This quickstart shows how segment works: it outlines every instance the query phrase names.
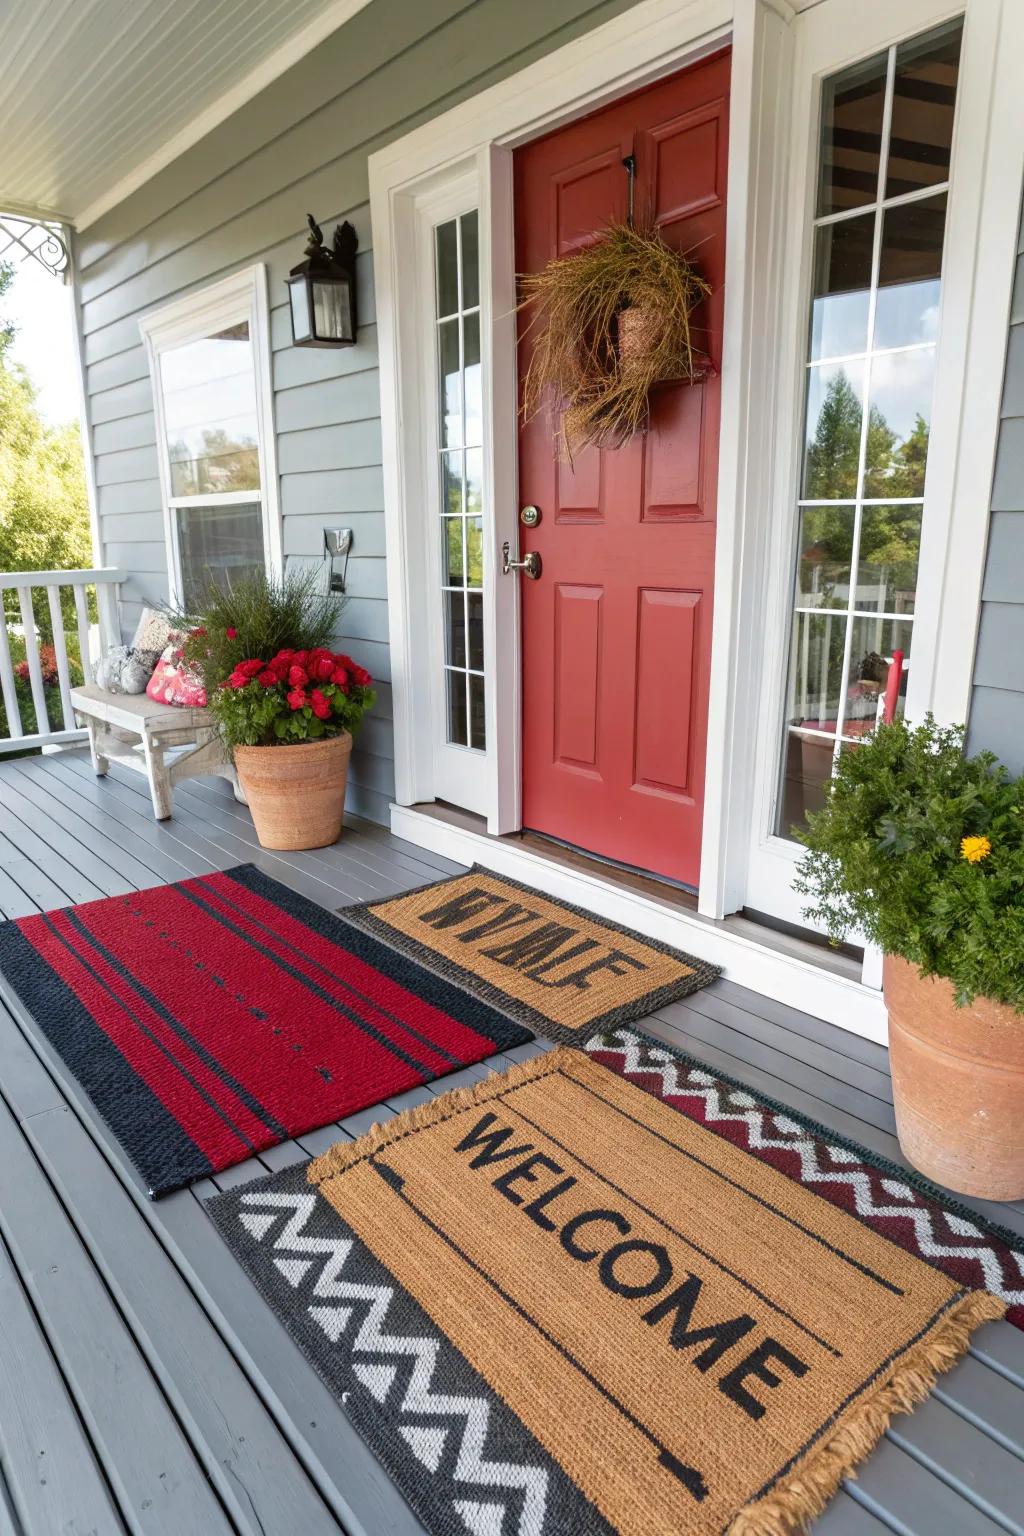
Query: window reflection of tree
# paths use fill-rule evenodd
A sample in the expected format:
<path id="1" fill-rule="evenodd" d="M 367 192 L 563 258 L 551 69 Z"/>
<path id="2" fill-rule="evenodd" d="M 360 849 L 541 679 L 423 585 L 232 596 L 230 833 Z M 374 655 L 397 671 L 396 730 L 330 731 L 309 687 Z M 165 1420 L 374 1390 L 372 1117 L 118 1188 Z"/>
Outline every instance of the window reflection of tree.
<path id="1" fill-rule="evenodd" d="M 862 424 L 862 400 L 842 369 L 829 382 L 807 451 L 805 499 L 840 502 L 857 480 Z M 876 571 L 900 612 L 912 606 L 917 571 L 921 512 L 920 505 L 884 504 L 866 509 L 862 519 L 859 558 L 860 575 Z M 922 497 L 929 431 L 925 418 L 918 412 L 909 436 L 901 440 L 876 405 L 869 409 L 864 475 L 896 502 L 903 498 Z M 814 596 L 817 603 L 836 606 L 836 584 L 847 585 L 854 577 L 850 570 L 853 513 L 849 504 L 805 509 L 802 560 L 819 568 Z"/>
<path id="2" fill-rule="evenodd" d="M 180 439 L 171 443 L 169 451 L 173 495 L 210 494 L 259 489 L 258 443 L 248 435 L 230 434 L 223 428 L 207 428 L 202 431 L 202 450 L 197 456 L 186 441 Z"/>

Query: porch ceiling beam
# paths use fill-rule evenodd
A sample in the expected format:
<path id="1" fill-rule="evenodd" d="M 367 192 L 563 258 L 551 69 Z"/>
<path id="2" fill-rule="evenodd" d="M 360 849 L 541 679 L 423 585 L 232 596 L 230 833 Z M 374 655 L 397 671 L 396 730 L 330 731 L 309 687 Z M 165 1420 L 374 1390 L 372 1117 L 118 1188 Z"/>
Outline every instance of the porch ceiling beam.
<path id="1" fill-rule="evenodd" d="M 5 196 L 0 186 L 0 215 L 7 214 L 44 223 L 57 223 L 69 227 L 73 222 L 70 215 L 42 204 L 37 204 Z"/>

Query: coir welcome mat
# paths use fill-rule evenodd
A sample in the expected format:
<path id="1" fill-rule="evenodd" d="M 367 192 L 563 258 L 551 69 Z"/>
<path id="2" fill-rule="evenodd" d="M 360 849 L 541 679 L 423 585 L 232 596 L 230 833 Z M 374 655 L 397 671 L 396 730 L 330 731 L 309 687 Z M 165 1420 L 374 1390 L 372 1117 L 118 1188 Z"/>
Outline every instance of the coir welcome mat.
<path id="1" fill-rule="evenodd" d="M 528 1030 L 248 865 L 230 871 L 0 924 L 0 978 L 75 1074 L 156 1195 L 245 1159 L 258 1151 L 532 1038 Z"/>
<path id="2" fill-rule="evenodd" d="M 309 1166 L 216 1199 L 210 1207 L 226 1237 L 434 1535 L 497 1530 L 627 1536 L 779 1536 L 812 1518 L 882 1435 L 891 1413 L 912 1407 L 965 1350 L 971 1329 L 1004 1311 L 997 1298 L 962 1287 L 787 1178 L 576 1051 L 558 1050 L 468 1090 L 445 1095 L 327 1153 Z"/>
<path id="3" fill-rule="evenodd" d="M 564 1044 L 582 1044 L 596 1032 L 639 1019 L 707 984 L 720 973 L 720 968 L 476 865 L 469 873 L 440 881 L 391 899 L 341 909 L 343 918 L 403 954 L 413 957 L 526 1026 Z"/>

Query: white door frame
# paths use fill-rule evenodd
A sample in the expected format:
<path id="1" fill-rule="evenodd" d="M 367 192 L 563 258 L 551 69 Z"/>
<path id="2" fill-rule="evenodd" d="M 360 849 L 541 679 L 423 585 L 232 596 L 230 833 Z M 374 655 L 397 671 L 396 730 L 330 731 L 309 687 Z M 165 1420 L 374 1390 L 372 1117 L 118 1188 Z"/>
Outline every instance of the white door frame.
<path id="1" fill-rule="evenodd" d="M 753 439 L 766 431 L 764 392 L 756 382 L 774 350 L 771 335 L 763 344 L 750 319 L 770 312 L 777 289 L 767 248 L 776 237 L 768 203 L 782 168 L 791 9 L 786 0 L 645 0 L 619 17 L 437 118 L 371 157 L 369 165 L 381 375 L 389 609 L 394 704 L 397 802 L 405 806 L 434 798 L 431 687 L 424 573 L 424 499 L 420 483 L 433 403 L 424 391 L 422 276 L 415 263 L 423 245 L 416 220 L 445 185 L 476 177 L 479 201 L 485 428 L 485 653 L 488 677 L 488 742 L 484 802 L 489 832 L 515 831 L 520 825 L 520 707 L 518 581 L 497 576 L 502 541 L 517 539 L 516 331 L 512 207 L 513 147 L 632 89 L 651 82 L 731 41 L 733 48 L 721 458 L 709 760 L 733 761 L 720 742 L 733 730 L 737 700 L 728 676 L 741 671 L 743 584 L 734 579 L 735 552 L 744 548 L 748 501 L 738 468 Z M 708 776 L 701 886 L 714 893 L 701 904 L 720 911 L 735 807 L 726 785 Z"/>
<path id="2" fill-rule="evenodd" d="M 802 904 L 790 886 L 802 848 L 772 833 L 779 778 L 789 641 L 807 326 L 810 298 L 811 219 L 816 171 L 816 137 L 821 80 L 854 62 L 959 15 L 965 16 L 948 204 L 934 398 L 924 498 L 923 531 L 907 707 L 908 718 L 921 719 L 929 709 L 946 724 L 967 719 L 988 527 L 988 497 L 994 466 L 1005 350 L 1015 266 L 1024 151 L 1019 112 L 1019 61 L 1024 55 L 1024 6 L 1010 0 L 858 0 L 853 6 L 824 0 L 797 22 L 788 193 L 782 212 L 786 233 L 779 355 L 775 371 L 776 430 L 774 461 L 765 482 L 773 536 L 763 566 L 763 679 L 757 692 L 756 739 L 743 760 L 752 790 L 744 819 L 750 837 L 748 866 L 737 856 L 729 871 L 743 882 L 727 896 L 727 911 L 740 895 L 748 906 L 799 923 Z M 875 976 L 877 956 L 868 955 Z"/>

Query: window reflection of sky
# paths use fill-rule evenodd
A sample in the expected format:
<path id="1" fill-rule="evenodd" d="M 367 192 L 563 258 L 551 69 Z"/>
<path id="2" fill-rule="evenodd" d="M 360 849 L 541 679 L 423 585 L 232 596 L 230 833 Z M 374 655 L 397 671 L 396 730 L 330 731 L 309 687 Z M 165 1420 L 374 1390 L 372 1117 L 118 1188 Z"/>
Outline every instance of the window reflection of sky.
<path id="1" fill-rule="evenodd" d="M 259 488 L 258 428 L 251 342 L 244 326 L 245 335 L 208 337 L 169 350 L 161 356 L 161 376 L 166 436 L 172 468 L 172 491 L 175 496 Z"/>

